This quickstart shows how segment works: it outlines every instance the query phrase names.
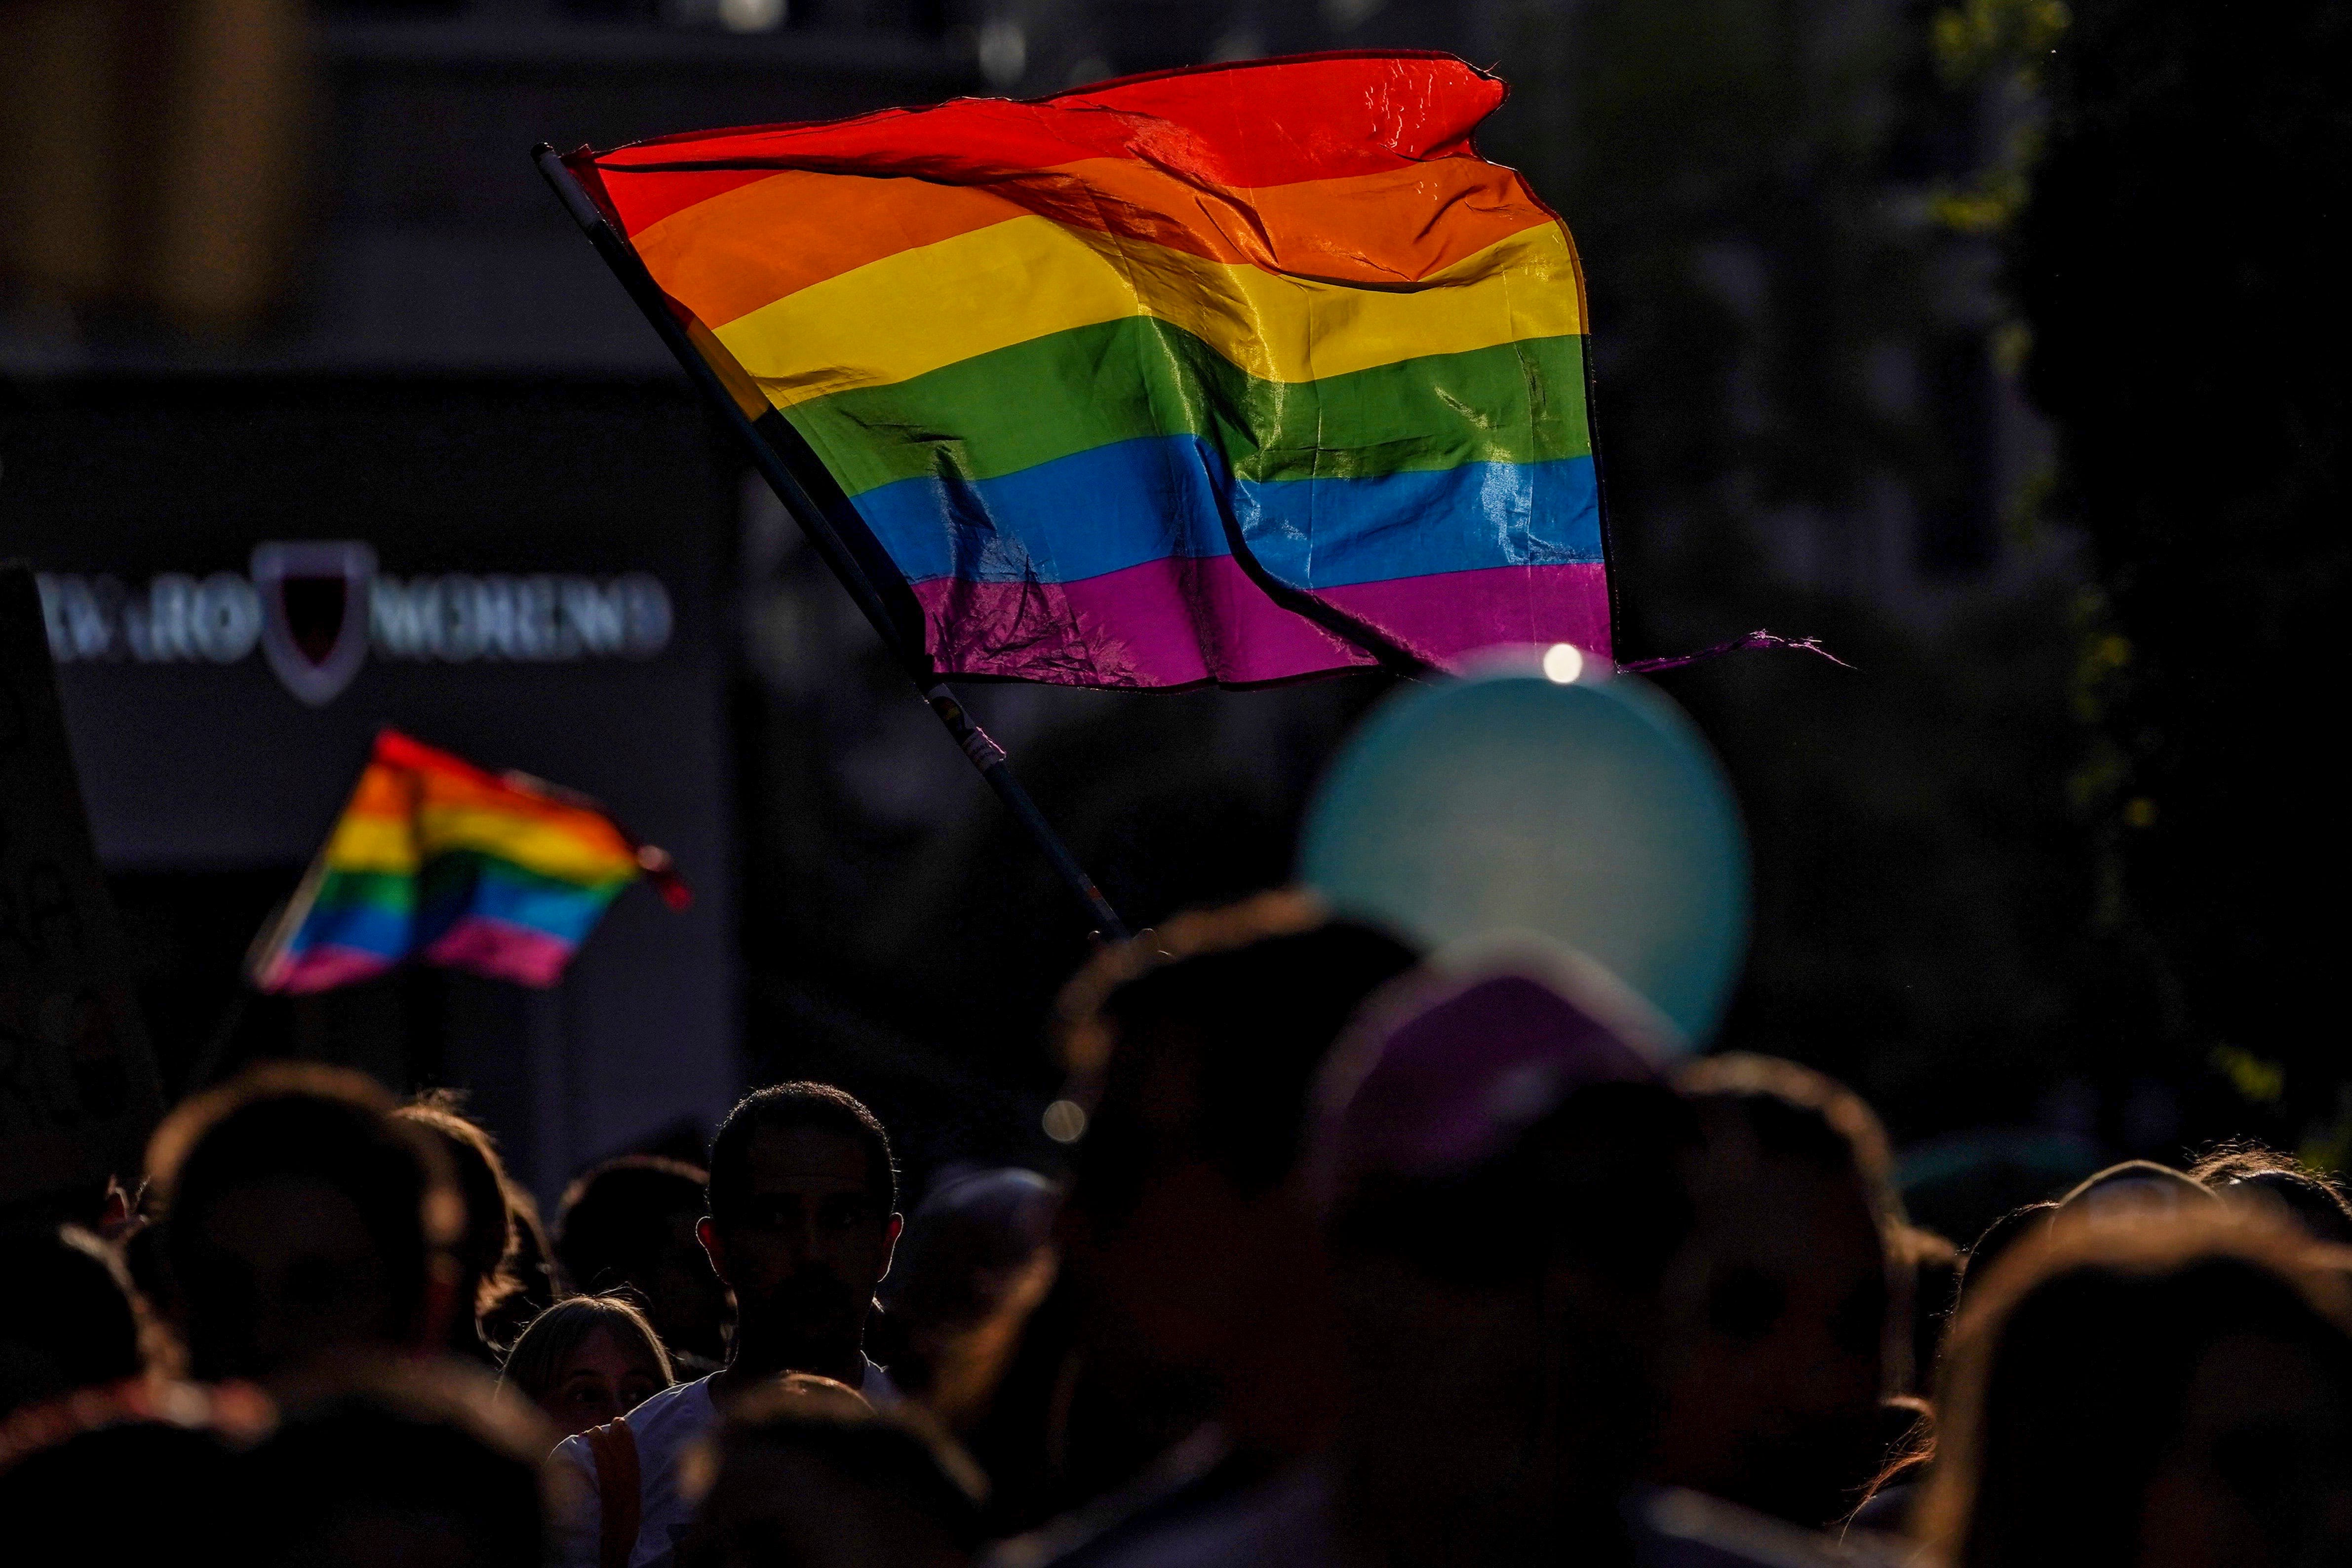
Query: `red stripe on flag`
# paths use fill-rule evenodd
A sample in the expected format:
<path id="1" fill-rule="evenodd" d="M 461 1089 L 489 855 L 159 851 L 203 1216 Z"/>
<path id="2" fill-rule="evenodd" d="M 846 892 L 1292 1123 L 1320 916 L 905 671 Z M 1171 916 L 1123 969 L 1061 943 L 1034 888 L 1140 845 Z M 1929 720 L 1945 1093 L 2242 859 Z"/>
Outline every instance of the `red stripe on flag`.
<path id="1" fill-rule="evenodd" d="M 766 171 L 782 168 L 979 184 L 1092 157 L 1125 157 L 1192 173 L 1222 185 L 1258 187 L 1381 172 L 1433 159 L 1473 155 L 1470 134 L 1505 97 L 1502 82 L 1449 55 L 1399 52 L 1323 55 L 1206 67 L 1126 79 L 1029 101 L 962 98 L 932 107 L 892 110 L 839 121 L 793 123 L 667 136 L 601 153 L 575 153 L 566 162 L 583 176 L 589 164 L 603 175 L 603 190 L 627 232 L 635 233 L 662 218 Z"/>

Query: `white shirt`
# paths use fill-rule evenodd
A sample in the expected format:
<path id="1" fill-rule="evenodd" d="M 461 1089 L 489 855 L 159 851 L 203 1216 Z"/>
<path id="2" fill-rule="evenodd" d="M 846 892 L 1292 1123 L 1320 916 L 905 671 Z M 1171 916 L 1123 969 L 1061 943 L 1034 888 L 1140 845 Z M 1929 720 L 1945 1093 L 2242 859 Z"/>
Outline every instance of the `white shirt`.
<path id="1" fill-rule="evenodd" d="M 627 1413 L 626 1420 L 639 1453 L 641 1521 L 629 1568 L 668 1568 L 695 1516 L 695 1503 L 681 1493 L 682 1470 L 688 1453 L 719 1423 L 708 1377 L 664 1389 Z M 558 1474 L 553 1525 L 554 1562 L 562 1568 L 598 1568 L 601 1559 L 602 1509 L 594 1457 L 583 1434 L 564 1438 L 548 1462 Z M 866 1360 L 859 1392 L 877 1409 L 887 1408 L 901 1397 L 882 1368 Z"/>

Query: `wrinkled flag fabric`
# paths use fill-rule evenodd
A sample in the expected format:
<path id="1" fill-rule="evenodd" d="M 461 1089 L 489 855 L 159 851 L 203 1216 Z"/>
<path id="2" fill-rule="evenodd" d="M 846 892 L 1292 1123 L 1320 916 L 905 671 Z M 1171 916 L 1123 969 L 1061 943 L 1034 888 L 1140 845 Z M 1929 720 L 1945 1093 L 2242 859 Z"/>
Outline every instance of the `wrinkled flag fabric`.
<path id="1" fill-rule="evenodd" d="M 1131 78 L 1026 102 L 969 99 L 839 121 L 672 136 L 565 161 L 634 248 L 736 401 L 772 442 L 818 458 L 866 535 L 855 542 L 912 595 L 908 615 L 938 671 L 1124 689 L 1262 683 L 1369 664 L 1381 653 L 1442 667 L 1490 644 L 1566 641 L 1609 657 L 1609 595 L 1587 405 L 1585 288 L 1569 233 L 1515 172 L 1477 156 L 1470 134 L 1504 98 L 1500 81 L 1446 55 L 1394 53 L 1307 56 Z"/>

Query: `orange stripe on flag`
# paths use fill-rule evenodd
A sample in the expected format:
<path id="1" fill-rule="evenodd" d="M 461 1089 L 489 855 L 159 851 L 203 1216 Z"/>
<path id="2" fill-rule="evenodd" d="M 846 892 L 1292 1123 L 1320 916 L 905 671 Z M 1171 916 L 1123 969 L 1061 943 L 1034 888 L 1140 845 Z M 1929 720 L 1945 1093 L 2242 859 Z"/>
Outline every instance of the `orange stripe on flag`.
<path id="1" fill-rule="evenodd" d="M 412 813 L 416 797 L 413 778 L 396 770 L 374 763 L 365 768 L 346 807 L 346 813 L 364 816 L 405 818 Z"/>
<path id="2" fill-rule="evenodd" d="M 1252 265 L 1273 274 L 1374 286 L 1418 282 L 1511 236 L 1551 221 L 1512 170 L 1468 159 L 1447 159 L 1376 174 L 1254 188 L 1205 187 L 1129 159 L 1091 159 L 976 188 L 917 180 L 783 171 L 698 202 L 646 228 L 632 242 L 663 288 L 718 328 L 801 289 L 898 254 L 1033 214 L 1073 228 L 1147 242 L 1221 263 Z"/>

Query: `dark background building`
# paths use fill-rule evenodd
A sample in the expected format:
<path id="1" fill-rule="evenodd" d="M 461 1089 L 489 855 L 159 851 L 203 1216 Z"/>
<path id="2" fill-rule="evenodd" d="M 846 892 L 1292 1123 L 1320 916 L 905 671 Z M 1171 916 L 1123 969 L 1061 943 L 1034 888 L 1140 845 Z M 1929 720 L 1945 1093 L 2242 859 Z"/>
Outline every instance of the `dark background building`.
<path id="1" fill-rule="evenodd" d="M 1757 842 L 1759 938 L 1727 1038 L 1822 1065 L 1870 1094 L 1930 1175 L 1979 1151 L 2063 1164 L 2237 1130 L 2334 1149 L 2338 1078 L 2281 1005 L 2249 1037 L 2194 985 L 2163 913 L 2207 897 L 2203 882 L 2149 882 L 2134 857 L 2177 828 L 2149 719 L 2111 699 L 2147 634 L 2111 618 L 2139 537 L 2114 524 L 2085 552 L 2080 489 L 2021 390 L 2038 332 L 2020 300 L 2017 226 L 2052 103 L 2107 102 L 2063 49 L 2065 11 L 2030 0 L 25 0 L 0 12 L 0 43 L 33 89 L 0 109 L 16 156 L 0 177 L 0 548 L 77 581 L 241 572 L 264 540 L 364 540 L 392 577 L 649 574 L 675 606 L 671 637 L 646 658 L 562 662 L 372 659 L 333 703 L 305 709 L 252 656 L 223 663 L 79 658 L 65 669 L 74 735 L 169 1077 L 278 1049 L 362 1061 L 392 1080 L 468 1083 L 544 1195 L 584 1159 L 693 1132 L 745 1079 L 815 1071 L 847 1080 L 919 1132 L 913 1160 L 1051 1152 L 1028 1129 L 1055 1080 L 1040 1036 L 1046 1003 L 1085 946 L 1055 887 L 878 653 L 840 592 L 698 418 L 660 348 L 538 182 L 525 151 L 992 91 L 1024 93 L 1199 60 L 1335 47 L 1440 47 L 1497 68 L 1515 88 L 1483 145 L 1528 171 L 1576 234 L 1592 284 L 1600 423 L 1631 656 L 1686 651 L 1759 626 L 1822 637 L 1853 666 L 1753 654 L 1666 678 L 1727 757 Z M 593 792 L 678 856 L 704 899 L 684 918 L 632 895 L 551 998 L 429 974 L 229 1018 L 232 961 L 315 843 L 376 721 Z M 1137 921 L 1280 880 L 1317 768 L 1381 682 L 1371 677 L 1265 692 L 1124 696 L 1038 688 L 973 688 L 971 701 L 1116 900 Z M 2158 0 L 2085 0 L 2087 37 L 2157 17 L 2161 49 L 2219 62 Z M 2130 190 L 2130 138 L 2101 153 Z"/>
<path id="2" fill-rule="evenodd" d="M 44 385 L 11 411 L 5 510 L 9 548 L 36 561 L 74 751 L 101 858 L 110 871 L 166 1091 L 173 1094 L 257 1054 L 310 1055 L 361 1065 L 387 1079 L 467 1084 L 528 1181 L 552 1192 L 586 1159 L 713 1118 L 740 1083 L 733 758 L 727 721 L 731 666 L 723 612 L 737 510 L 737 478 L 681 390 L 667 384 L 281 375 L 87 378 Z M 635 833 L 673 851 L 697 899 L 682 914 L 635 889 L 616 904 L 563 986 L 545 993 L 425 969 L 303 998 L 249 997 L 236 981 L 245 949 L 332 826 L 382 723 L 497 767 L 514 767 L 593 792 Z M 340 689 L 299 691 L 273 668 L 258 550 L 277 541 L 369 546 L 340 610 L 366 655 Z"/>

